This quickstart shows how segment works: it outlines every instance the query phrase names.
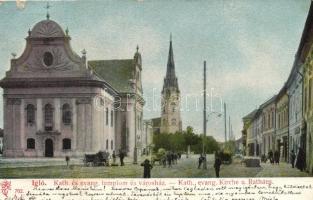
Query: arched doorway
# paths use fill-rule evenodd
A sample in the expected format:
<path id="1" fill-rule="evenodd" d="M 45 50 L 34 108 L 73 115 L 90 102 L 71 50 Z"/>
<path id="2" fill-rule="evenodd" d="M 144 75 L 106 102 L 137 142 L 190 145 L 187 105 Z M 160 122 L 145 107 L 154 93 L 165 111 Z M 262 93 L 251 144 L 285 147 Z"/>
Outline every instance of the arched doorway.
<path id="1" fill-rule="evenodd" d="M 45 142 L 45 157 L 53 157 L 53 150 L 54 152 L 53 147 L 53 143 L 52 139 L 46 139 Z"/>

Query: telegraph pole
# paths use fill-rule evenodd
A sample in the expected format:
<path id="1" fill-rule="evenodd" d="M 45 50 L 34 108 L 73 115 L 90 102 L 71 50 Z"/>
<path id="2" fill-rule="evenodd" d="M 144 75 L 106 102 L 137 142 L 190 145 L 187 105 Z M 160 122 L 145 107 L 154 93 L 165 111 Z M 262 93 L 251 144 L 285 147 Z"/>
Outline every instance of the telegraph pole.
<path id="1" fill-rule="evenodd" d="M 225 145 L 227 141 L 227 120 L 226 116 L 227 118 L 226 113 L 226 104 L 224 101 L 224 118 L 225 132 Z"/>
<path id="2" fill-rule="evenodd" d="M 229 129 L 228 131 L 229 133 L 228 139 L 230 142 L 231 138 L 231 120 L 229 115 Z"/>
<path id="3" fill-rule="evenodd" d="M 204 81 L 203 85 L 204 91 L 203 95 L 204 99 L 203 117 L 203 134 L 202 147 L 202 151 L 204 158 L 203 169 L 207 169 L 206 150 L 205 152 L 205 141 L 207 128 L 206 109 L 206 61 L 204 61 Z"/>

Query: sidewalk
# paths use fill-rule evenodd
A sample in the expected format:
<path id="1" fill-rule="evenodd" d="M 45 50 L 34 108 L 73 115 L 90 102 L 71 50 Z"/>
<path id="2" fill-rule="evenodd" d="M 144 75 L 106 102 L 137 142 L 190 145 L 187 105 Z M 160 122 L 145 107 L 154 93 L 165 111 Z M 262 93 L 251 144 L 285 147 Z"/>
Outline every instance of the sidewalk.
<path id="1" fill-rule="evenodd" d="M 283 162 L 282 162 L 278 165 L 273 165 L 269 163 L 261 163 L 261 167 L 264 168 L 255 176 L 258 177 L 308 177 L 309 175 L 308 173 L 304 172 L 302 172 L 296 168 L 292 168 L 291 164 Z"/>

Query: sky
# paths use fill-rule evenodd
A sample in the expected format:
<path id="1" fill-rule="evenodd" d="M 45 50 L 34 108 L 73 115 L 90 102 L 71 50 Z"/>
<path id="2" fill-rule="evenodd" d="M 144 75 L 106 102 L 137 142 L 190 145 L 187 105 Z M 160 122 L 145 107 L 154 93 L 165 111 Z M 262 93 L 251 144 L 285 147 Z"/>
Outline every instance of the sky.
<path id="1" fill-rule="evenodd" d="M 297 50 L 310 4 L 310 0 L 158 0 L 136 0 L 84 1 L 50 1 L 50 18 L 60 24 L 64 31 L 68 26 L 72 49 L 80 55 L 82 49 L 87 49 L 87 60 L 114 59 L 127 59 L 132 58 L 138 44 L 143 64 L 142 79 L 145 101 L 144 118 L 147 119 L 160 116 L 160 95 L 166 70 L 170 33 L 172 35 L 175 64 L 179 87 L 181 91 L 182 107 L 181 111 L 183 127 L 192 126 L 197 134 L 201 134 L 203 125 L 203 63 L 205 59 L 207 65 L 208 111 L 208 134 L 220 141 L 224 141 L 224 116 L 215 114 L 221 111 L 221 100 L 227 104 L 227 121 L 230 115 L 233 133 L 237 139 L 241 136 L 242 125 L 242 118 L 279 91 L 287 79 Z M 38 22 L 46 18 L 46 1 L 28 1 L 21 3 L 0 0 L 0 78 L 5 77 L 5 71 L 9 70 L 10 66 L 11 52 L 16 53 L 18 57 L 24 51 L 27 32 Z M 0 127 L 3 127 L 3 110 L 0 108 Z M 0 97 L 0 105 L 4 101 Z"/>

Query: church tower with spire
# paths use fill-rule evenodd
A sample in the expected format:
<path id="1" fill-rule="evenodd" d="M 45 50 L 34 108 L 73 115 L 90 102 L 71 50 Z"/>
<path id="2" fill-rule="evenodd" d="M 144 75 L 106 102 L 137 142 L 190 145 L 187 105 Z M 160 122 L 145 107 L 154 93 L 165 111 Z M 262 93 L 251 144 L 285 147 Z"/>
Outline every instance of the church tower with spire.
<path id="1" fill-rule="evenodd" d="M 175 67 L 173 51 L 172 42 L 172 37 L 171 35 L 170 40 L 169 53 L 168 58 L 166 75 L 164 79 L 164 83 L 163 88 L 161 94 L 161 128 L 160 132 L 163 133 L 174 133 L 182 130 L 182 125 L 180 111 L 180 92 L 178 84 L 178 81 L 175 72 Z"/>

